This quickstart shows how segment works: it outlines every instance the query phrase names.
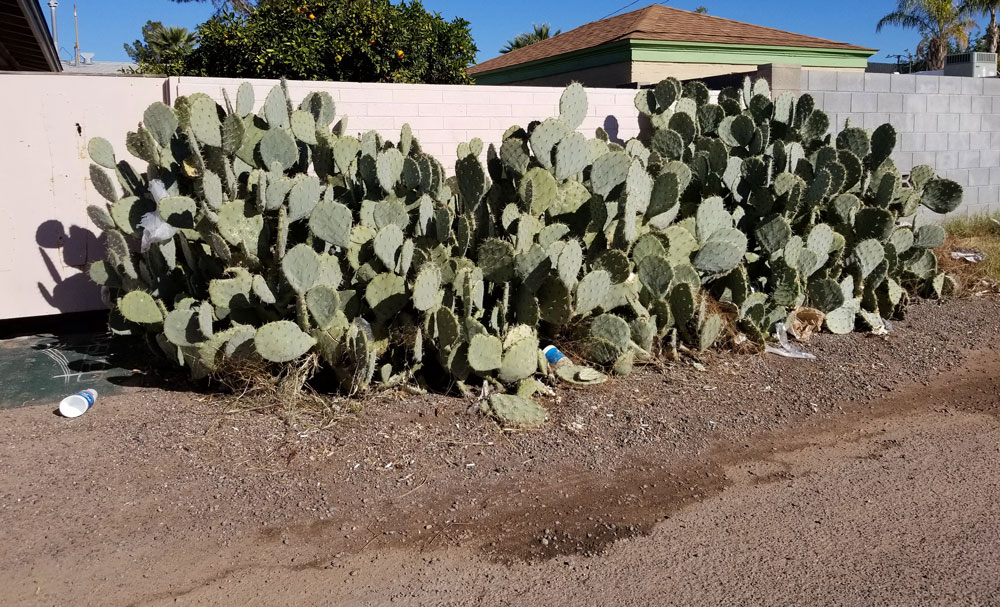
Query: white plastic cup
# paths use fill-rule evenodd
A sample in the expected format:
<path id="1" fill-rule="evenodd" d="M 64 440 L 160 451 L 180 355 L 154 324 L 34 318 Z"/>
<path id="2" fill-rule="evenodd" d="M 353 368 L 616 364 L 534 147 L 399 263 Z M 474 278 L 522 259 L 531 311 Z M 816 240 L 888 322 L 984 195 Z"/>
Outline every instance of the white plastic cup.
<path id="1" fill-rule="evenodd" d="M 92 407 L 97 397 L 97 392 L 93 389 L 87 389 L 64 398 L 59 405 L 59 411 L 64 417 L 71 418 L 79 417 Z"/>

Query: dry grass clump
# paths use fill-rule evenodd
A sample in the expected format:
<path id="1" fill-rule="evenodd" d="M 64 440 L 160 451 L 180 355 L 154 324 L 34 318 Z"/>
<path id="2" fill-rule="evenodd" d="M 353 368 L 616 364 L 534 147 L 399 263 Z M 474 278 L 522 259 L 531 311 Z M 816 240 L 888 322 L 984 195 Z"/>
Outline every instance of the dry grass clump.
<path id="1" fill-rule="evenodd" d="M 244 357 L 240 359 L 227 359 L 228 364 L 221 365 L 213 377 L 230 395 L 223 399 L 225 414 L 255 412 L 266 412 L 276 415 L 291 427 L 313 429 L 326 428 L 360 409 L 359 401 L 333 397 L 322 394 L 314 388 L 313 381 L 321 365 L 318 355 L 313 354 L 288 364 L 276 365 L 255 357 Z"/>
<path id="2" fill-rule="evenodd" d="M 956 279 L 959 295 L 968 295 L 986 292 L 996 292 L 1000 283 L 1000 214 L 992 214 L 953 219 L 947 222 L 944 226 L 948 233 L 946 241 L 936 252 L 940 268 Z M 951 257 L 953 252 L 974 253 L 981 253 L 986 256 L 982 261 L 975 263 Z"/>

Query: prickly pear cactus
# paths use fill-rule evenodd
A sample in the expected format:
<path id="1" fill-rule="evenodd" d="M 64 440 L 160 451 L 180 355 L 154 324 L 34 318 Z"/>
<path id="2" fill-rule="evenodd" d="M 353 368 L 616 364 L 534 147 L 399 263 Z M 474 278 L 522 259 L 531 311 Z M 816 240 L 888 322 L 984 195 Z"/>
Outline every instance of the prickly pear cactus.
<path id="1" fill-rule="evenodd" d="M 117 333 L 143 336 L 154 351 L 202 376 L 214 372 L 223 358 L 258 357 L 279 366 L 314 355 L 352 392 L 377 382 L 392 385 L 417 373 L 445 384 L 478 376 L 511 386 L 539 373 L 538 345 L 573 335 L 587 361 L 619 374 L 684 340 L 695 351 L 723 343 L 733 327 L 760 341 L 794 307 L 808 305 L 828 312 L 828 327 L 839 334 L 902 312 L 909 293 L 945 283 L 931 250 L 943 242 L 944 232 L 915 216 L 921 206 L 938 213 L 952 211 L 961 201 L 961 187 L 920 166 L 903 177 L 890 160 L 897 134 L 887 124 L 871 133 L 852 127 L 832 137 L 828 120 L 807 95 L 772 98 L 765 82 L 722 91 L 714 104 L 705 86 L 667 80 L 636 95 L 636 106 L 654 126 L 650 140 L 615 144 L 601 128 L 589 139 L 580 129 L 587 116 L 587 94 L 579 84 L 566 88 L 556 117 L 508 129 L 502 141 L 486 146 L 479 139 L 459 145 L 453 178 L 404 125 L 397 142 L 371 132 L 356 137 L 332 128 L 337 110 L 329 94 L 313 92 L 296 106 L 283 85 L 274 87 L 256 113 L 252 86 L 244 85 L 224 108 L 202 93 L 149 107 L 138 130 L 126 136 L 126 150 L 148 164 L 138 169 L 117 158 L 111 143 L 97 137 L 89 143 L 92 182 L 108 203 L 87 210 L 106 237 L 109 255 L 89 272 L 112 296 L 111 328 Z M 151 240 L 150 222 L 168 224 Z M 518 404 L 498 397 L 493 410 Z"/>

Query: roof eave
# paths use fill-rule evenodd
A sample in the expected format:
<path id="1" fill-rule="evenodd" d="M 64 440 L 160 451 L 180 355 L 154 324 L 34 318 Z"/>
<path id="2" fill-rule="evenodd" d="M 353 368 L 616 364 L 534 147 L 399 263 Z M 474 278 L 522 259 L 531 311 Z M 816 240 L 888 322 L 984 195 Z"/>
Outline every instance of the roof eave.
<path id="1" fill-rule="evenodd" d="M 21 9 L 38 44 L 48 66 L 52 72 L 62 72 L 62 65 L 39 4 L 36 0 L 16 0 Z"/>

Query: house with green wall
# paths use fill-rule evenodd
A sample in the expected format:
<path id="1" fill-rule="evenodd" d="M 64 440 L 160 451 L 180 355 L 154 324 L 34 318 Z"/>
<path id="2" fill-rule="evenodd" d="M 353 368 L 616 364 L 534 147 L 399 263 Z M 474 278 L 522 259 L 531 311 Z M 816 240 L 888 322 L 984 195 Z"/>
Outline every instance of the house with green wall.
<path id="1" fill-rule="evenodd" d="M 864 71 L 869 58 L 878 50 L 653 4 L 635 11 L 589 23 L 559 35 L 513 51 L 471 67 L 468 71 L 479 84 L 503 84 L 562 86 L 575 81 L 594 87 L 625 87 L 651 84 L 670 76 L 683 80 L 757 71 L 759 66 L 770 64 L 796 66 L 808 70 Z"/>

